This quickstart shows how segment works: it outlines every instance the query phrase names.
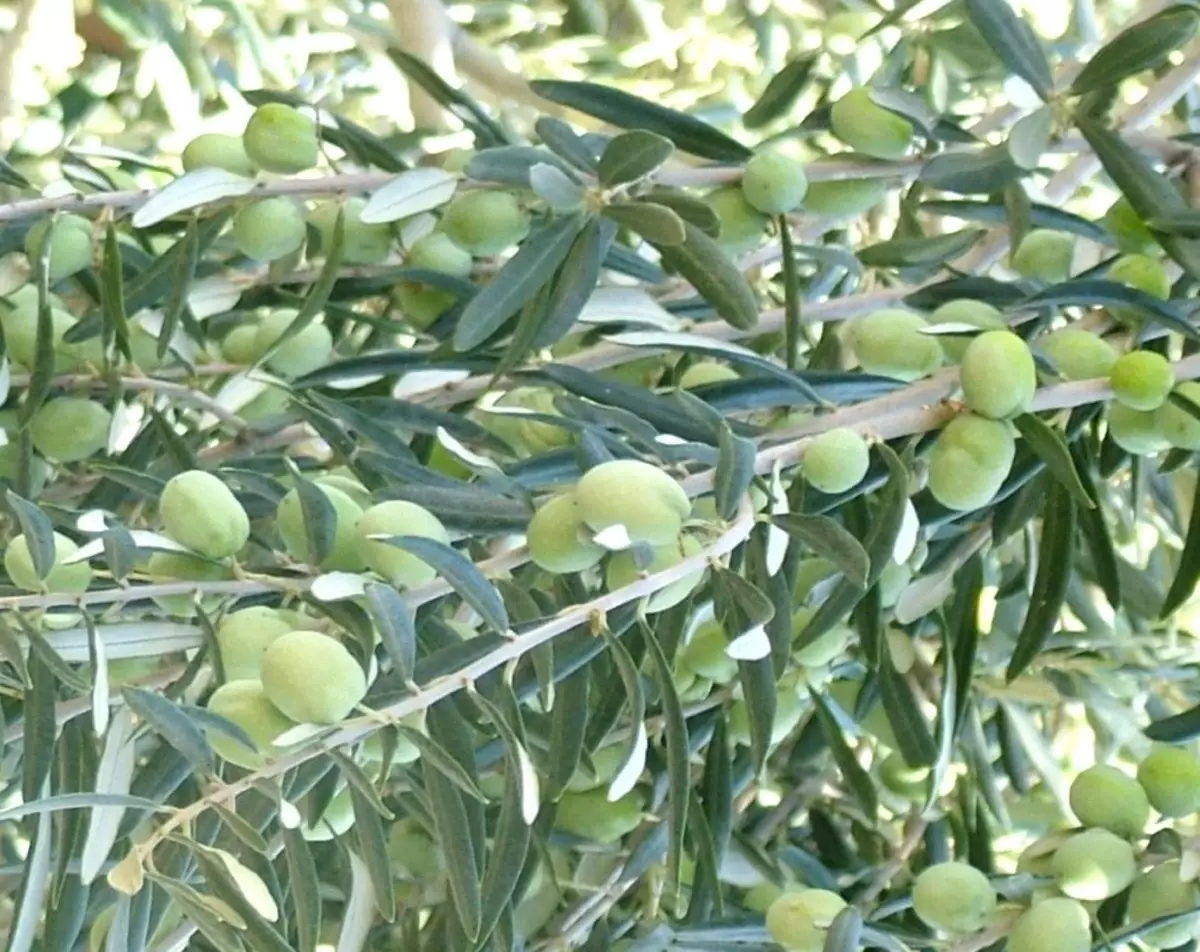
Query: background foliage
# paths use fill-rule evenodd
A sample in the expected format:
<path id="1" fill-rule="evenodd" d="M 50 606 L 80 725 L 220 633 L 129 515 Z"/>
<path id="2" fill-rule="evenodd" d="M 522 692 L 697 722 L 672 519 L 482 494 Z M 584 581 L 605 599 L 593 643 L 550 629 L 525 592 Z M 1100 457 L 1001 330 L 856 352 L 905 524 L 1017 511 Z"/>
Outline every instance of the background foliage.
<path id="1" fill-rule="evenodd" d="M 1038 343 L 1065 321 L 1163 352 L 1180 381 L 1200 376 L 1195 350 L 1197 9 L 1189 4 L 925 2 L 559 0 L 368 4 L 22 0 L 0 8 L 0 309 L 36 308 L 33 360 L 20 367 L 9 339 L 2 367 L 6 539 L 25 533 L 44 579 L 57 530 L 83 547 L 94 572 L 88 591 L 0 593 L 2 915 L 8 950 L 559 949 L 768 949 L 762 912 L 782 888 L 835 889 L 851 903 L 825 949 L 984 949 L 1003 942 L 1012 914 L 977 936 L 935 935 L 908 908 L 914 872 L 953 857 L 983 869 L 1015 911 L 1044 883 L 1016 861 L 1029 844 L 1072 827 L 1070 779 L 1093 762 L 1136 763 L 1157 741 L 1192 747 L 1198 733 L 1193 586 L 1200 574 L 1193 452 L 1130 456 L 1106 432 L 1107 379 L 1062 381 Z M 907 383 L 857 367 L 842 322 L 901 303 L 924 312 L 961 297 L 992 303 L 1040 357 L 1040 381 L 1009 478 L 986 508 L 960 514 L 937 505 L 925 487 L 931 435 L 961 409 L 954 365 Z M 344 724 L 307 732 L 252 773 L 216 759 L 207 739 L 231 729 L 202 708 L 220 678 L 213 633 L 232 609 L 282 607 L 346 643 L 374 680 L 363 704 Z M 535 507 L 599 461 L 631 455 L 656 461 L 711 507 L 694 511 L 704 550 L 677 566 L 618 588 L 594 574 L 554 576 L 529 563 L 523 535 Z M 418 501 L 446 523 L 453 546 L 425 548 L 440 577 L 410 590 L 306 565 L 280 541 L 274 508 L 291 486 L 333 471 L 371 498 Z M 247 194 L 366 200 L 396 236 L 385 262 L 344 262 L 344 223 L 269 266 L 246 259 L 230 239 L 228 219 Z M 252 539 L 235 562 L 197 580 L 151 572 L 149 554 L 166 546 L 155 502 L 169 477 L 197 467 L 218 473 L 252 517 Z M 295 176 L 180 175 L 179 152 L 200 131 L 240 135 L 254 107 L 275 100 L 318 109 L 321 167 Z M 514 188 L 536 223 L 516 254 L 477 259 L 468 279 L 406 269 L 405 250 L 455 191 Z M 745 247 L 717 246 L 707 191 L 739 180 L 745 159 L 766 143 L 804 159 L 811 195 L 799 211 L 771 219 Z M 299 376 L 230 360 L 224 338 L 266 309 L 294 308 L 284 340 L 317 320 L 331 332 L 332 354 Z M 114 415 L 107 446 L 75 462 L 46 463 L 33 452 L 29 420 L 63 393 L 91 396 Z M 877 102 L 913 125 L 914 144 L 896 159 L 857 155 L 830 133 L 830 104 L 870 79 Z M 830 496 L 808 487 L 796 467 L 811 436 L 844 425 L 873 439 L 870 472 L 852 491 Z M 31 225 L 69 212 L 92 222 L 90 265 L 59 282 L 25 245 Z M 1033 228 L 1076 237 L 1071 273 L 1045 280 L 1014 272 L 1008 253 Z M 738 647 L 715 680 L 686 669 L 688 638 L 714 615 Z M 1108 278 L 1109 264 L 1130 249 L 1162 259 L 1173 281 L 1168 301 Z M 1193 818 L 1158 826 L 1138 855 L 1197 862 Z M 817 626 L 793 643 L 793 613 L 804 606 L 847 639 L 818 664 L 801 660 Z M 414 321 L 393 287 L 430 281 L 453 302 L 434 322 Z M 1096 949 L 1138 941 L 1119 904 L 1092 908 Z M 92 349 L 65 373 L 54 357 L 51 304 L 74 319 L 66 344 Z M 540 387 L 533 432 L 485 409 Z M 704 580 L 676 607 L 647 613 L 645 598 L 701 569 Z M 327 552 L 337 527 L 331 507 L 310 503 L 307 545 Z M 737 377 L 683 390 L 690 365 L 717 359 Z M 346 822 L 334 837 L 304 837 L 336 796 Z M 1146 235 L 1105 215 L 1122 194 Z"/>

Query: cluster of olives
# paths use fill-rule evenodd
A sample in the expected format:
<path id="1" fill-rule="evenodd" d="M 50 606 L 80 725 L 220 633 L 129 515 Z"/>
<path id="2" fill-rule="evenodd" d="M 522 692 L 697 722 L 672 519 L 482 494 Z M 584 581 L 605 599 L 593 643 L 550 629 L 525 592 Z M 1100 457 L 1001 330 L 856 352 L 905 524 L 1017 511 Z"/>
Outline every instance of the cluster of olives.
<path id="1" fill-rule="evenodd" d="M 608 555 L 605 577 L 609 589 L 621 588 L 636 581 L 640 576 L 664 571 L 703 551 L 701 540 L 683 528 L 693 506 L 678 482 L 657 467 L 639 460 L 626 459 L 604 462 L 588 470 L 571 490 L 558 494 L 542 505 L 532 518 L 526 532 L 531 560 L 543 569 L 558 574 L 581 572 L 595 567 Z M 700 583 L 705 569 L 700 569 L 652 594 L 647 603 L 647 611 L 660 612 L 681 602 Z"/>
<path id="2" fill-rule="evenodd" d="M 802 164 L 782 151 L 772 149 L 759 152 L 747 161 L 740 183 L 719 188 L 708 194 L 707 202 L 716 214 L 720 224 L 719 242 L 731 253 L 740 253 L 754 248 L 765 233 L 770 216 L 789 213 L 801 206 L 810 188 Z"/>
<path id="3" fill-rule="evenodd" d="M 334 345 L 332 335 L 324 323 L 317 321 L 311 322 L 277 348 L 272 350 L 299 313 L 296 309 L 281 308 L 267 311 L 261 317 L 239 324 L 221 340 L 222 355 L 232 363 L 252 365 L 269 353 L 266 368 L 286 379 L 298 377 L 324 366 L 332 359 Z"/>

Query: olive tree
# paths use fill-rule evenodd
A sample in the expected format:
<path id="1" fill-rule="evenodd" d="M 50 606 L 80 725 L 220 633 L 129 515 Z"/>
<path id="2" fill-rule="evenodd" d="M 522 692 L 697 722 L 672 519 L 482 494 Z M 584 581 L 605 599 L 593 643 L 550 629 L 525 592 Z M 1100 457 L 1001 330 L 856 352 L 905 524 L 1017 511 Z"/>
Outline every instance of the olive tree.
<path id="1" fill-rule="evenodd" d="M 4 568 L 0 632 L 3 917 L 9 951 L 609 950 L 1056 952 L 1189 947 L 1200 938 L 1200 692 L 1194 687 L 1200 554 L 1200 359 L 1196 120 L 1200 11 L 1191 4 L 1066 4 L 1022 15 L 1006 0 L 929 4 L 552 2 L 442 5 L 393 2 L 394 33 L 370 7 L 254 4 L 186 10 L 102 3 L 78 24 L 84 52 L 66 75 L 35 74 L 50 96 L 0 99 L 0 133 L 22 122 L 0 171 L 0 298 Z M 35 4 L 22 2 L 0 68 L 9 72 Z"/>

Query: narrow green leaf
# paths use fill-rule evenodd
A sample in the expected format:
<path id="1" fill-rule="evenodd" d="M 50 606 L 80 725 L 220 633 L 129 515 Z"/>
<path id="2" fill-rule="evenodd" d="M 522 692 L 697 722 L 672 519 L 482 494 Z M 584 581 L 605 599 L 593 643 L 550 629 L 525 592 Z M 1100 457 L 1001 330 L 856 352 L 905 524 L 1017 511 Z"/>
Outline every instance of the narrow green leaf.
<path id="1" fill-rule="evenodd" d="M 1200 579 L 1200 480 L 1193 492 L 1192 508 L 1183 548 L 1180 556 L 1177 570 L 1158 614 L 1160 618 L 1167 618 L 1190 599 Z"/>
<path id="2" fill-rule="evenodd" d="M 906 763 L 912 767 L 931 766 L 936 762 L 938 750 L 912 688 L 906 678 L 896 670 L 887 647 L 886 639 L 881 639 L 882 657 L 879 667 L 879 678 L 880 700 L 896 738 L 898 749 Z"/>
<path id="3" fill-rule="evenodd" d="M 1151 722 L 1144 730 L 1145 735 L 1150 739 L 1157 742 L 1179 744 L 1189 742 L 1200 736 L 1200 704 L 1179 714 Z"/>
<path id="4" fill-rule="evenodd" d="M 719 317 L 734 327 L 745 330 L 754 327 L 758 320 L 758 301 L 744 275 L 733 263 L 717 243 L 694 224 L 685 222 L 686 239 L 683 244 L 675 246 L 658 246 L 664 266 L 676 272 L 692 284 L 699 294 L 714 307 Z"/>
<path id="5" fill-rule="evenodd" d="M 1097 306 L 1135 311 L 1153 323 L 1157 323 L 1190 339 L 1200 341 L 1200 333 L 1189 321 L 1176 302 L 1166 301 L 1135 288 L 1108 280 L 1080 278 L 1055 285 L 1008 306 L 1012 310 L 1028 310 L 1036 308 L 1079 307 Z"/>
<path id="6" fill-rule="evenodd" d="M 778 704 L 772 658 L 768 657 L 754 661 L 739 661 L 739 678 L 743 693 L 751 742 L 751 755 L 755 774 L 762 769 L 772 745 L 772 737 Z"/>
<path id="7" fill-rule="evenodd" d="M 1018 181 L 1007 186 L 1003 193 L 1009 237 L 1009 248 L 1018 248 L 1032 227 L 1032 208 L 1029 196 L 1023 184 Z"/>
<path id="8" fill-rule="evenodd" d="M 115 339 L 118 350 L 127 359 L 132 359 L 124 288 L 122 256 L 115 226 L 111 221 L 107 223 L 101 270 L 101 313 L 103 321 L 103 336 L 106 353 L 109 344 Z"/>
<path id="9" fill-rule="evenodd" d="M 1093 568 L 1107 600 L 1115 611 L 1121 604 L 1121 576 L 1113 541 L 1093 476 L 1094 463 L 1085 440 L 1077 440 L 1071 446 L 1072 457 L 1075 463 L 1075 469 L 1088 495 L 1096 504 L 1091 507 L 1082 509 L 1079 513 L 1079 528 L 1090 554 Z"/>
<path id="10" fill-rule="evenodd" d="M 171 879 L 152 870 L 145 870 L 147 879 L 163 890 L 171 900 L 186 915 L 189 922 L 195 925 L 199 932 L 221 952 L 240 952 L 244 947 L 233 928 L 221 920 L 213 911 L 212 907 L 204 901 L 200 893 L 186 884 Z"/>
<path id="11" fill-rule="evenodd" d="M 239 882 L 233 876 L 216 852 L 194 841 L 187 841 L 188 846 L 203 874 L 206 885 L 211 892 L 230 906 L 246 925 L 242 933 L 246 942 L 257 952 L 295 952 L 290 945 L 260 912 L 258 905 L 247 896 Z"/>
<path id="12" fill-rule="evenodd" d="M 555 702 L 551 712 L 551 733 L 549 759 L 549 775 L 546 780 L 545 795 L 551 801 L 557 801 L 574 775 L 579 764 L 585 738 L 590 705 L 590 672 L 586 666 L 558 684 L 555 694 Z"/>
<path id="13" fill-rule="evenodd" d="M 495 588 L 472 562 L 450 546 L 439 541 L 417 536 L 388 536 L 378 537 L 378 541 L 395 546 L 414 555 L 435 569 L 451 586 L 458 595 L 480 615 L 485 623 L 498 633 L 503 634 L 509 629 L 509 622 L 503 601 Z"/>
<path id="14" fill-rule="evenodd" d="M 722 423 L 718 435 L 718 457 L 714 481 L 714 495 L 718 514 L 724 519 L 733 519 L 739 506 L 749 489 L 755 474 L 755 445 L 751 440 L 735 435 L 727 424 Z"/>
<path id="15" fill-rule="evenodd" d="M 293 920 L 296 928 L 297 952 L 316 952 L 321 936 L 322 905 L 320 893 L 320 883 L 310 845 L 299 830 L 282 827 L 281 834 L 288 877 L 289 895 Z"/>
<path id="16" fill-rule="evenodd" d="M 473 942 L 479 938 L 482 921 L 482 904 L 476 854 L 472 841 L 469 820 L 460 791 L 446 779 L 443 773 L 424 761 L 422 766 L 429 806 L 434 818 L 438 841 L 445 861 L 447 877 L 452 904 L 463 932 Z"/>
<path id="17" fill-rule="evenodd" d="M 680 877 L 689 802 L 691 796 L 688 733 L 681 702 L 675 687 L 673 671 L 653 630 L 643 620 L 639 626 L 647 646 L 663 714 L 667 752 L 668 810 L 667 890 L 669 896 L 676 897 L 681 884 Z"/>
<path id="18" fill-rule="evenodd" d="M 563 120 L 554 117 L 542 116 L 535 122 L 535 130 L 544 145 L 560 157 L 582 171 L 595 174 L 598 166 L 597 158 L 585 140 L 580 136 Z"/>
<path id="19" fill-rule="evenodd" d="M 616 136 L 609 142 L 599 160 L 598 173 L 600 184 L 608 189 L 636 182 L 650 175 L 668 161 L 674 151 L 674 144 L 662 135 L 642 129 L 634 129 Z"/>
<path id="20" fill-rule="evenodd" d="M 31 651 L 28 658 L 30 683 L 23 696 L 24 724 L 21 791 L 24 802 L 35 802 L 47 793 L 43 788 L 54 762 L 57 731 L 55 709 L 57 687 L 53 672 L 39 653 Z"/>
<path id="21" fill-rule="evenodd" d="M 633 201 L 608 204 L 603 211 L 604 216 L 629 229 L 657 246 L 676 246 L 682 244 L 687 238 L 684 221 L 676 212 L 665 206 L 646 201 Z"/>
<path id="22" fill-rule="evenodd" d="M 482 106 L 462 90 L 450 85 L 427 63 L 417 56 L 400 50 L 395 44 L 388 44 L 387 53 L 400 70 L 452 113 L 484 134 L 485 141 L 481 143 L 484 147 L 509 142 L 509 136 L 501 125 L 492 118 Z"/>
<path id="23" fill-rule="evenodd" d="M 801 343 L 805 337 L 802 315 L 803 290 L 801 284 L 790 220 L 786 214 L 781 214 L 777 220 L 780 233 L 782 261 L 782 277 L 784 284 L 785 297 L 784 308 L 785 312 L 784 333 L 785 367 L 794 372 L 799 366 Z"/>
<path id="24" fill-rule="evenodd" d="M 864 926 L 863 913 L 855 906 L 848 906 L 838 913 L 829 927 L 822 952 L 856 952 L 863 947 L 862 943 Z"/>
<path id="25" fill-rule="evenodd" d="M 818 556 L 828 559 L 857 588 L 865 590 L 870 570 L 870 561 L 862 544 L 836 520 L 828 516 L 799 513 L 773 515 L 772 522 Z"/>
<path id="26" fill-rule="evenodd" d="M 214 755 L 201 729 L 185 711 L 159 693 L 127 684 L 121 690 L 122 696 L 133 711 L 166 740 L 170 745 L 204 773 L 212 773 L 215 768 Z"/>
<path id="27" fill-rule="evenodd" d="M 1006 67 L 1027 82 L 1043 101 L 1048 101 L 1053 93 L 1053 81 L 1050 66 L 1039 40 L 1027 22 L 1017 16 L 1007 0 L 966 0 L 965 7 L 970 20 Z"/>
<path id="28" fill-rule="evenodd" d="M 471 351 L 484 343 L 515 313 L 536 294 L 562 264 L 571 248 L 574 237 L 583 227 L 582 215 L 567 215 L 552 221 L 531 233 L 514 256 L 506 262 L 493 279 L 470 300 L 460 317 L 454 334 L 454 347 L 457 352 Z"/>
<path id="29" fill-rule="evenodd" d="M 313 565 L 321 565 L 331 553 L 335 544 L 338 527 L 338 515 L 328 495 L 313 482 L 296 474 L 294 481 L 300 503 L 308 552 L 308 561 Z"/>
<path id="30" fill-rule="evenodd" d="M 349 790 L 355 820 L 354 827 L 360 854 L 368 870 L 372 883 L 376 909 L 385 921 L 393 922 L 396 916 L 395 891 L 393 886 L 387 839 L 381 815 L 376 806 L 378 794 L 372 789 L 373 796 L 368 796 L 359 784 L 350 783 Z"/>
<path id="31" fill-rule="evenodd" d="M 266 855 L 269 849 L 269 845 L 258 830 L 254 828 L 248 820 L 240 816 L 234 811 L 220 804 L 214 804 L 213 809 L 227 829 L 245 846 L 261 855 Z"/>
<path id="32" fill-rule="evenodd" d="M 1005 144 L 999 144 L 977 151 L 946 152 L 935 156 L 923 166 L 919 176 L 920 181 L 940 190 L 962 194 L 992 193 L 999 192 L 1022 176 L 1023 171 L 1013 160 Z"/>
<path id="33" fill-rule="evenodd" d="M 943 627 L 941 658 L 942 662 L 941 687 L 938 703 L 935 737 L 936 753 L 928 779 L 929 789 L 923 809 L 927 815 L 933 810 L 939 797 L 943 781 L 950 769 L 958 730 L 957 719 L 959 687 L 959 678 L 955 666 L 955 644 L 948 627 Z"/>
<path id="34" fill-rule="evenodd" d="M 807 85 L 818 57 L 810 54 L 792 59 L 771 78 L 763 92 L 743 117 L 743 125 L 748 129 L 758 129 L 787 113 Z"/>
<path id="35" fill-rule="evenodd" d="M 1062 484 L 1055 481 L 1050 484 L 1043 510 L 1042 536 L 1038 556 L 1038 566 L 1028 610 L 1006 671 L 1006 678 L 1011 681 L 1021 674 L 1037 656 L 1057 624 L 1066 595 L 1073 564 L 1076 518 L 1076 504 L 1073 497 Z"/>
<path id="36" fill-rule="evenodd" d="M 866 816 L 873 822 L 878 818 L 878 799 L 874 784 L 869 774 L 858 761 L 847 741 L 837 720 L 823 698 L 810 687 L 809 693 L 814 706 L 814 713 L 837 767 Z"/>
<path id="37" fill-rule="evenodd" d="M 6 501 L 16 517 L 28 549 L 29 555 L 37 578 L 43 581 L 55 566 L 56 548 L 53 526 L 48 517 L 34 504 L 18 495 L 11 490 L 6 490 Z"/>
<path id="38" fill-rule="evenodd" d="M 1089 116 L 1076 116 L 1076 124 L 1096 154 L 1104 169 L 1141 219 L 1148 221 L 1188 210 L 1187 204 L 1166 177 L 1153 168 L 1143 156 L 1116 133 Z M 1200 243 L 1180 236 L 1160 233 L 1159 242 L 1172 258 L 1193 277 L 1200 277 Z"/>
<path id="39" fill-rule="evenodd" d="M 383 583 L 374 582 L 366 584 L 364 592 L 368 609 L 374 621 L 382 643 L 393 663 L 393 670 L 406 680 L 411 679 L 415 665 L 417 632 L 411 608 L 394 588 Z"/>
<path id="40" fill-rule="evenodd" d="M 192 217 L 180 242 L 174 279 L 163 312 L 163 319 L 156 346 L 156 353 L 160 360 L 166 356 L 185 309 L 188 305 L 188 293 L 195 275 L 200 256 L 200 233 L 199 218 Z"/>
<path id="41" fill-rule="evenodd" d="M 1178 4 L 1169 7 L 1152 16 L 1121 31 L 1090 57 L 1072 84 L 1070 91 L 1072 95 L 1082 95 L 1118 85 L 1124 79 L 1146 70 L 1156 69 L 1166 61 L 1172 52 L 1183 47 L 1195 37 L 1200 18 L 1200 12 L 1193 4 Z"/>
<path id="42" fill-rule="evenodd" d="M 432 738 L 412 728 L 402 725 L 397 729 L 421 752 L 422 760 L 426 767 L 435 770 L 458 790 L 480 803 L 487 803 L 487 797 L 480 789 L 468 771 L 447 749 Z"/>
<path id="43" fill-rule="evenodd" d="M 1066 439 L 1059 431 L 1034 414 L 1026 413 L 1016 418 L 1014 423 L 1027 444 L 1046 465 L 1049 472 L 1063 485 L 1078 504 L 1087 509 L 1093 508 L 1095 504 L 1082 482 L 1074 464 Z"/>
<path id="44" fill-rule="evenodd" d="M 40 250 L 33 262 L 33 279 L 37 292 L 37 318 L 35 358 L 31 376 L 19 416 L 22 440 L 28 440 L 28 424 L 49 395 L 55 370 L 54 333 L 52 311 L 49 292 L 49 272 L 51 245 L 49 238 L 52 228 L 46 230 Z M 16 490 L 24 495 L 31 495 L 28 484 L 31 452 L 22 454 L 22 469 Z"/>
<path id="45" fill-rule="evenodd" d="M 576 237 L 552 285 L 541 326 L 533 337 L 531 348 L 544 348 L 555 344 L 572 329 L 599 282 L 602 263 L 617 231 L 615 222 L 591 216 Z"/>
<path id="46" fill-rule="evenodd" d="M 718 161 L 739 162 L 749 158 L 752 153 L 750 149 L 699 119 L 670 109 L 615 88 L 589 82 L 536 80 L 531 83 L 534 92 L 553 102 L 564 105 L 624 129 L 639 129 L 658 133 L 672 142 L 681 150 L 700 157 Z"/>
<path id="47" fill-rule="evenodd" d="M 337 749 L 329 751 L 330 758 L 337 764 L 342 776 L 350 787 L 357 789 L 376 812 L 385 819 L 393 819 L 393 814 L 384 803 L 379 792 L 372 781 L 367 775 L 364 768 L 343 751 Z"/>
<path id="48" fill-rule="evenodd" d="M 1200 211 L 1192 210 L 1187 210 L 1168 213 L 1146 220 L 1147 227 L 1156 232 L 1171 235 L 1176 235 L 1187 238 L 1200 238 Z"/>
<path id="49" fill-rule="evenodd" d="M 646 709 L 645 697 L 642 689 L 638 668 L 625 645 L 607 629 L 603 628 L 602 633 L 621 680 L 630 710 L 630 722 L 632 729 L 621 764 L 610 784 L 608 796 L 613 800 L 619 799 L 631 791 L 645 766 L 648 740 L 644 722 Z"/>
<path id="50" fill-rule="evenodd" d="M 960 256 L 976 244 L 985 232 L 981 229 L 964 229 L 963 231 L 926 238 L 906 238 L 892 239 L 862 248 L 857 253 L 858 260 L 866 267 L 900 267 L 923 265 L 943 264 Z"/>

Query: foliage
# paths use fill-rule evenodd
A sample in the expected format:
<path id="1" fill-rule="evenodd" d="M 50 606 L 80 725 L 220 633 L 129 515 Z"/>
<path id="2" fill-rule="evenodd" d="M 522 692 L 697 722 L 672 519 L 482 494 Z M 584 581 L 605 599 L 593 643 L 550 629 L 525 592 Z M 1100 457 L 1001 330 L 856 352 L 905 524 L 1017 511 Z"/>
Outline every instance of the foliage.
<path id="1" fill-rule="evenodd" d="M 70 68 L 52 62 L 39 0 L 21 0 L 0 54 L 0 296 L 4 574 L 0 607 L 5 949 L 10 950 L 457 950 L 926 950 L 1159 948 L 1197 941 L 1200 697 L 1194 687 L 1200 559 L 1200 383 L 1194 84 L 1200 65 L 1194 4 L 919 4 L 580 1 L 198 6 L 101 0 L 56 35 Z"/>

